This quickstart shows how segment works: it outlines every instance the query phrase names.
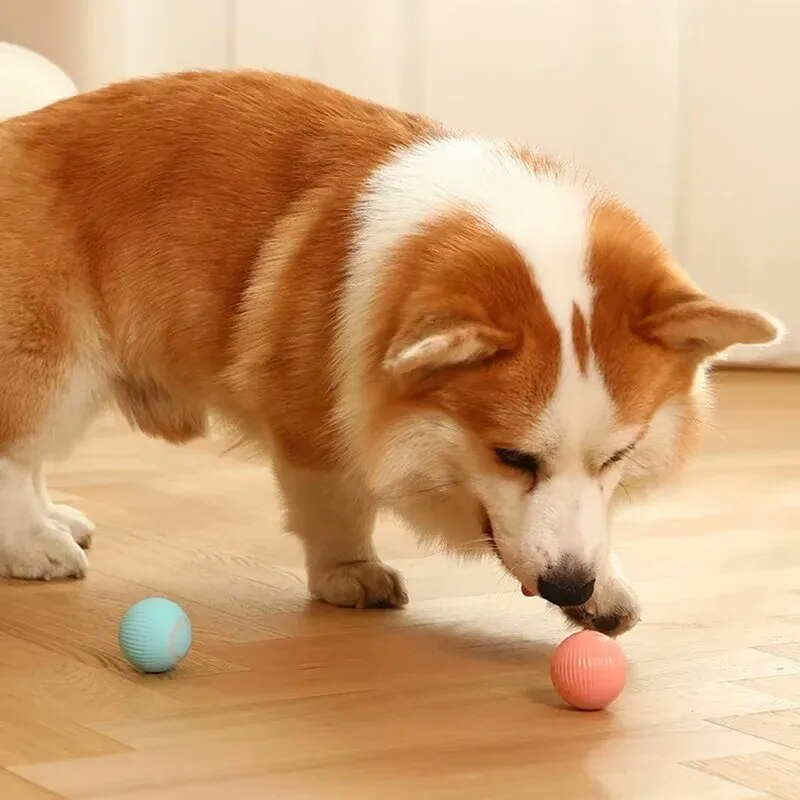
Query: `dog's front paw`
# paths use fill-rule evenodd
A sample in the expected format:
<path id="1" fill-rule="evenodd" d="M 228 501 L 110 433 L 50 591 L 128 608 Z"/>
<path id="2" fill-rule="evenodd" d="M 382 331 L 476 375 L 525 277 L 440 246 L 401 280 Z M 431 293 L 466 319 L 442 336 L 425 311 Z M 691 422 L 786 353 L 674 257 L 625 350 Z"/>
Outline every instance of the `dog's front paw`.
<path id="1" fill-rule="evenodd" d="M 408 598 L 402 577 L 398 572 L 380 561 L 359 561 L 339 564 L 330 569 L 317 571 L 309 575 L 309 588 L 315 598 L 337 606 L 361 608 L 372 607 L 401 607 L 408 603 Z"/>
<path id="2" fill-rule="evenodd" d="M 563 611 L 569 621 L 584 629 L 597 631 L 613 637 L 619 636 L 633 628 L 640 620 L 640 605 L 634 593 L 625 582 L 614 577 L 607 582 L 598 584 L 591 600 L 579 607 L 564 608 Z"/>
<path id="3" fill-rule="evenodd" d="M 0 576 L 27 579 L 37 579 L 46 580 L 73 577 L 83 577 L 87 571 L 88 563 L 85 554 L 68 530 L 50 519 L 44 518 L 32 527 L 15 530 L 0 530 Z"/>

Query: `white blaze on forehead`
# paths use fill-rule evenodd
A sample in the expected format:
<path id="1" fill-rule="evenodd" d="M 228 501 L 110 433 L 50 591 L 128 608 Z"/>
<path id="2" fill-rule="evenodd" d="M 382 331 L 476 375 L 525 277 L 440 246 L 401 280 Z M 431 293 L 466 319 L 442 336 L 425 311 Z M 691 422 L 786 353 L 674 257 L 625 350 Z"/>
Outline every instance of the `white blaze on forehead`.
<path id="1" fill-rule="evenodd" d="M 545 454 L 559 466 L 577 466 L 582 463 L 586 454 L 606 448 L 606 444 L 612 436 L 623 441 L 619 448 L 626 446 L 633 437 L 619 437 L 615 415 L 615 408 L 597 367 L 594 357 L 590 352 L 586 375 L 582 374 L 576 364 L 574 355 L 565 345 L 562 349 L 562 371 L 554 393 L 523 445 L 532 452 Z M 562 337 L 562 342 L 566 345 L 568 340 Z"/>

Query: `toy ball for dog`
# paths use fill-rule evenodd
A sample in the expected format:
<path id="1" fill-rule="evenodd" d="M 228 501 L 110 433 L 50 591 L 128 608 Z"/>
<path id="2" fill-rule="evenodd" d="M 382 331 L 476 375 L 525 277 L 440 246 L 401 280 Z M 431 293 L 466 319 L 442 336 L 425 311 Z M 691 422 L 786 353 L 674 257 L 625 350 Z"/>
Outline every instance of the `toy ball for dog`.
<path id="1" fill-rule="evenodd" d="M 551 662 L 550 675 L 555 690 L 564 701 L 580 710 L 600 710 L 616 699 L 624 688 L 627 675 L 627 663 L 621 648 L 613 639 L 595 631 L 582 631 L 567 638 L 556 648 Z"/>
<path id="2" fill-rule="evenodd" d="M 120 648 L 127 661 L 137 670 L 147 673 L 158 673 L 165 672 L 175 667 L 186 655 L 190 647 L 192 632 L 190 620 L 182 608 L 176 603 L 161 597 L 150 597 L 136 603 L 128 609 L 120 623 L 118 635 Z"/>

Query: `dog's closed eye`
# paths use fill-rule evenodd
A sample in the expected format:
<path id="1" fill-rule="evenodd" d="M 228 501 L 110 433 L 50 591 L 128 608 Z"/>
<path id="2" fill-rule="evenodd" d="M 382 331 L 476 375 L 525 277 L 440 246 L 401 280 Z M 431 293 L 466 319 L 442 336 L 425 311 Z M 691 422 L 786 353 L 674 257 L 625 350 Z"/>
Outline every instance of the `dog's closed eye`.
<path id="1" fill-rule="evenodd" d="M 541 462 L 535 455 L 518 450 L 498 447 L 494 451 L 497 458 L 502 464 L 524 473 L 534 476 L 538 474 L 541 467 Z"/>
<path id="2" fill-rule="evenodd" d="M 600 466 L 600 471 L 603 471 L 622 460 L 626 456 L 635 448 L 637 442 L 632 442 L 624 448 L 617 451 Z"/>

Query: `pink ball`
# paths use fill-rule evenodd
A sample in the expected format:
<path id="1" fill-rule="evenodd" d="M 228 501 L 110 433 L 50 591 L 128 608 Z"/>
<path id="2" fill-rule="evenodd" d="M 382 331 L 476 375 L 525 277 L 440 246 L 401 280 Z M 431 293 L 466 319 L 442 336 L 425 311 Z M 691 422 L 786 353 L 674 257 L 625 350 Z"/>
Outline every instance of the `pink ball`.
<path id="1" fill-rule="evenodd" d="M 621 648 L 613 639 L 595 631 L 584 631 L 568 636 L 556 649 L 551 662 L 550 675 L 555 690 L 561 698 L 574 707 L 581 710 L 600 710 L 616 699 L 624 688 L 627 675 L 627 662 Z"/>

